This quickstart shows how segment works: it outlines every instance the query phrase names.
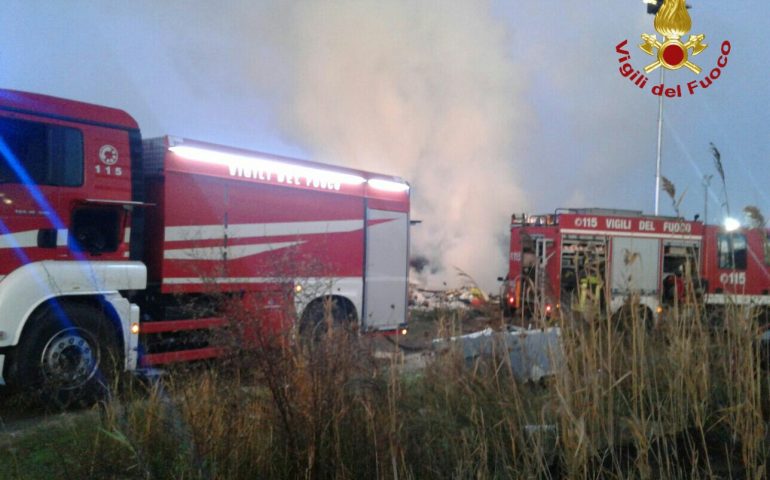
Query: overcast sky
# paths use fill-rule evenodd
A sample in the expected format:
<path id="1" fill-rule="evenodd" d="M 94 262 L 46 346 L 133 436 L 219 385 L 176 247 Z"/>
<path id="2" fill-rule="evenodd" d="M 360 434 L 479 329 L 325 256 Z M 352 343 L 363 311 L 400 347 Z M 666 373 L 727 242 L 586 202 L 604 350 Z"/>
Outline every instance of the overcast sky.
<path id="1" fill-rule="evenodd" d="M 653 60 L 638 48 L 641 33 L 656 33 L 641 0 L 542 1 L 498 0 L 298 0 L 166 1 L 3 0 L 0 4 L 0 87 L 48 94 L 122 108 L 136 118 L 146 138 L 169 134 L 399 175 L 413 184 L 413 216 L 424 221 L 414 232 L 413 251 L 430 259 L 433 270 L 451 280 L 459 267 L 492 291 L 495 277 L 504 273 L 508 221 L 512 212 L 545 213 L 560 207 L 606 207 L 653 211 L 658 102 L 649 89 L 660 80 L 656 70 L 643 90 L 621 76 L 615 46 L 627 38 L 633 67 L 642 68 Z M 770 217 L 770 141 L 769 128 L 770 6 L 767 1 L 691 0 L 692 34 L 705 33 L 706 51 L 690 59 L 704 70 L 699 76 L 686 69 L 665 73 L 668 86 L 683 85 L 683 97 L 664 100 L 663 173 L 684 196 L 680 212 L 689 217 L 704 210 L 703 175 L 716 174 L 708 143 L 712 141 L 721 152 L 730 207 L 735 215 L 746 205 L 756 205 Z M 688 95 L 686 83 L 703 78 L 716 66 L 724 40 L 732 45 L 727 64 L 710 88 Z M 724 197 L 720 179 L 715 175 L 710 188 L 709 221 L 718 221 Z M 661 214 L 674 214 L 669 197 L 661 193 Z"/>

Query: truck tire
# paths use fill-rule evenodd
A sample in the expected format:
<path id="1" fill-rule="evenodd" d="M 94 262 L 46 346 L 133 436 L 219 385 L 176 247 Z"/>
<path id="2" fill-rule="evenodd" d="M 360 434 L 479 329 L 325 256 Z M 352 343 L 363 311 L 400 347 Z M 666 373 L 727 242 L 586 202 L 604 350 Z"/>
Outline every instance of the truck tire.
<path id="1" fill-rule="evenodd" d="M 330 300 L 330 314 L 334 327 L 341 327 L 348 330 L 355 324 L 356 316 L 352 308 L 345 299 L 337 298 L 332 298 L 330 299 L 317 299 L 310 303 L 303 313 L 299 328 L 301 336 L 311 337 L 316 339 L 326 332 L 327 325 L 325 320 L 326 312 L 326 302 Z"/>
<path id="2" fill-rule="evenodd" d="M 62 408 L 89 405 L 106 397 L 116 377 L 121 358 L 115 329 L 105 313 L 94 307 L 82 304 L 53 302 L 47 305 L 32 318 L 29 330 L 25 331 L 16 354 L 17 367 L 16 372 L 21 388 L 45 406 Z"/>

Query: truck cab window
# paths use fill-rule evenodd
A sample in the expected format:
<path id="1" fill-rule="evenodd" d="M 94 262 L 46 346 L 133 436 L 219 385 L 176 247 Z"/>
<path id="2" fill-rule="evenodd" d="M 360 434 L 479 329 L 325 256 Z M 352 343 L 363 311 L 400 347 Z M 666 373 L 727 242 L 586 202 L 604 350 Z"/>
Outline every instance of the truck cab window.
<path id="1" fill-rule="evenodd" d="M 30 182 L 37 185 L 66 186 L 73 187 L 83 185 L 83 142 L 82 133 L 77 129 L 55 125 L 5 118 L 0 118 L 0 179 L 0 183 L 23 183 Z"/>
<path id="2" fill-rule="evenodd" d="M 718 263 L 720 269 L 730 269 L 745 270 L 747 263 L 747 244 L 745 235 L 732 233 L 733 234 L 719 234 L 717 239 L 718 245 Z"/>

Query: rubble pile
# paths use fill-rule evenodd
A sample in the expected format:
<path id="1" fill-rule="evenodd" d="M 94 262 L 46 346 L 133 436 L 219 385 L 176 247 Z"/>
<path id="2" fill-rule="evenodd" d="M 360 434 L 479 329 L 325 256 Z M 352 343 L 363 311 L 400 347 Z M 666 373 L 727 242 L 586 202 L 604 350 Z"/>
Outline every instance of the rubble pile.
<path id="1" fill-rule="evenodd" d="M 444 309 L 465 309 L 482 308 L 497 300 L 486 294 L 475 286 L 464 286 L 459 288 L 445 289 L 441 290 L 437 289 L 428 289 L 421 287 L 414 283 L 410 283 L 409 296 L 409 307 L 413 309 L 424 310 L 430 310 L 439 308 Z"/>

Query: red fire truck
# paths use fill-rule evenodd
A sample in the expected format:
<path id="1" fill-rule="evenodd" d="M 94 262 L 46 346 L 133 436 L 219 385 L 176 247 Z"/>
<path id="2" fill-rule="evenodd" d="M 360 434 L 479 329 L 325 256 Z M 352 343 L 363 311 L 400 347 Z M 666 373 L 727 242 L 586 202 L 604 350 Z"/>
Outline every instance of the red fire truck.
<path id="1" fill-rule="evenodd" d="M 727 304 L 755 305 L 764 308 L 770 304 L 770 245 L 765 228 L 739 228 L 729 231 L 724 227 L 676 218 L 645 215 L 640 211 L 594 209 L 561 209 L 546 215 L 512 215 L 509 270 L 503 286 L 502 305 L 505 314 L 542 317 L 555 313 L 555 309 L 572 310 L 586 308 L 590 304 L 607 307 L 612 314 L 621 309 L 632 295 L 637 297 L 644 314 L 652 321 L 669 304 L 687 300 L 684 281 L 695 287 L 692 291 L 712 312 Z"/>
<path id="2" fill-rule="evenodd" d="M 399 178 L 171 137 L 142 140 L 137 123 L 125 111 L 25 92 L 0 89 L 0 384 L 51 386 L 51 395 L 70 398 L 100 389 L 102 373 L 114 359 L 125 370 L 213 357 L 223 352 L 200 333 L 227 326 L 223 308 L 236 303 L 253 306 L 254 317 L 273 328 L 286 326 L 287 318 L 300 318 L 301 328 L 314 328 L 329 307 L 336 322 L 355 322 L 361 332 L 397 333 L 405 328 L 406 314 L 410 191 L 408 184 Z"/>

